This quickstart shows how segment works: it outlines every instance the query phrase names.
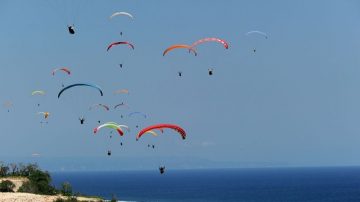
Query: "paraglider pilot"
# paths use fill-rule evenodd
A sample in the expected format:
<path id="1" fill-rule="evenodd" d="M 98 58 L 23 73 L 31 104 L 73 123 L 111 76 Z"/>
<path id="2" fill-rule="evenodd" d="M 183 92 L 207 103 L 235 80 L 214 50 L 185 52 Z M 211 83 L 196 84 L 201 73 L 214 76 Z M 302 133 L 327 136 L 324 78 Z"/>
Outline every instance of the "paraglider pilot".
<path id="1" fill-rule="evenodd" d="M 159 168 L 160 174 L 163 174 L 165 171 L 165 166 L 160 166 Z"/>
<path id="2" fill-rule="evenodd" d="M 111 154 L 111 150 L 108 150 L 108 151 L 107 155 L 110 156 Z"/>
<path id="3" fill-rule="evenodd" d="M 178 73 L 179 77 L 183 76 L 182 75 L 182 72 L 180 70 Z"/>
<path id="4" fill-rule="evenodd" d="M 68 30 L 70 34 L 75 34 L 74 25 L 68 25 Z"/>
<path id="5" fill-rule="evenodd" d="M 209 68 L 211 69 L 208 69 L 208 73 L 209 75 L 213 75 L 213 69 Z"/>
<path id="6" fill-rule="evenodd" d="M 85 119 L 83 118 L 85 117 L 80 117 L 79 119 L 81 124 L 84 124 Z"/>

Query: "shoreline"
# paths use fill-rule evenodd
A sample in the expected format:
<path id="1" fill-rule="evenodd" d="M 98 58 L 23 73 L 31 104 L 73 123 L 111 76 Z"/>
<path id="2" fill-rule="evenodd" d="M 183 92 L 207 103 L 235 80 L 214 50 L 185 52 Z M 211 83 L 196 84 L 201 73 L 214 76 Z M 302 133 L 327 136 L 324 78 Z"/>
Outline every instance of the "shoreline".
<path id="1" fill-rule="evenodd" d="M 59 198 L 63 199 L 67 199 L 69 198 L 64 196 L 58 195 L 41 195 L 29 193 L 11 192 L 0 192 L 0 202 L 20 202 L 18 201 L 25 202 L 53 202 L 57 199 Z M 77 197 L 75 198 L 79 201 L 97 202 L 104 201 L 106 201 L 105 200 L 97 198 Z"/>

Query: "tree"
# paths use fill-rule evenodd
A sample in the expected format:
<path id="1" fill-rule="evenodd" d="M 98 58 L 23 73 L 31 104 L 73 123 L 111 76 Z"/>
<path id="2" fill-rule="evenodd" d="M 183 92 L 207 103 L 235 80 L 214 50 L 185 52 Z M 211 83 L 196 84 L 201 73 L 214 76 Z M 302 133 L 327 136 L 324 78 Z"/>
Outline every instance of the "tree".
<path id="1" fill-rule="evenodd" d="M 15 184 L 12 182 L 8 180 L 5 180 L 1 182 L 0 185 L 0 192 L 14 192 L 13 189 L 15 188 Z"/>
<path id="2" fill-rule="evenodd" d="M 112 198 L 110 202 L 117 202 L 117 199 L 116 194 L 115 196 L 113 193 Z"/>
<path id="3" fill-rule="evenodd" d="M 56 191 L 54 187 L 50 185 L 51 181 L 51 178 L 48 172 L 45 172 L 40 170 L 36 170 L 29 173 L 31 174 L 28 177 L 29 181 L 23 184 L 19 189 L 20 192 L 24 192 L 31 193 L 40 194 L 51 195 L 56 194 Z"/>
<path id="4" fill-rule="evenodd" d="M 4 177 L 8 175 L 9 167 L 3 164 L 1 164 L 0 167 L 0 177 Z"/>
<path id="5" fill-rule="evenodd" d="M 72 187 L 70 183 L 68 182 L 64 182 L 63 184 L 62 182 L 62 187 L 60 191 L 64 196 L 72 196 L 73 192 L 72 191 Z"/>
<path id="6" fill-rule="evenodd" d="M 13 176 L 17 173 L 18 169 L 18 168 L 17 164 L 13 163 L 10 164 L 11 171 L 11 175 L 13 175 Z"/>

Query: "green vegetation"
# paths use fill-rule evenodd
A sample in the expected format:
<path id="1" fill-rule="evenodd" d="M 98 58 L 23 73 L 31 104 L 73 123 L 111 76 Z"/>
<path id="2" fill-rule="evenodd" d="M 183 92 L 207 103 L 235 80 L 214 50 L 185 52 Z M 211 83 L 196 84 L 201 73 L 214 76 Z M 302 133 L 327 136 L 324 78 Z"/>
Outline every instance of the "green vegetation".
<path id="1" fill-rule="evenodd" d="M 53 202 L 78 202 L 78 200 L 76 198 L 70 197 L 66 199 L 58 198 Z"/>
<path id="2" fill-rule="evenodd" d="M 51 178 L 49 173 L 40 169 L 37 164 L 18 164 L 12 163 L 7 165 L 3 163 L 0 163 L 0 177 L 25 177 L 30 180 L 26 182 L 19 188 L 18 192 L 22 192 L 49 195 L 54 195 L 59 192 L 51 185 Z M 3 192 L 13 191 L 14 186 L 10 185 L 11 181 L 4 181 L 0 186 L 0 191 Z"/>
<path id="3" fill-rule="evenodd" d="M 36 171 L 31 172 L 29 176 L 28 177 L 29 181 L 24 183 L 19 189 L 18 191 L 21 192 L 31 193 L 49 195 L 53 195 L 57 194 L 57 192 L 55 188 L 51 185 L 50 186 L 51 180 L 51 178 L 48 172 L 43 171 L 39 170 L 34 170 Z"/>
<path id="4" fill-rule="evenodd" d="M 60 193 L 65 196 L 71 196 L 73 195 L 72 188 L 71 184 L 68 182 L 64 182 L 63 184 L 62 182 L 62 186 L 60 192 Z"/>
<path id="5" fill-rule="evenodd" d="M 1 162 L 0 163 L 0 177 L 29 177 L 31 173 L 37 170 L 40 170 L 37 164 L 31 164 L 25 165 L 21 163 L 20 164 L 16 164 L 12 163 L 7 165 Z"/>
<path id="6" fill-rule="evenodd" d="M 15 188 L 15 184 L 12 182 L 8 180 L 5 180 L 1 182 L 0 185 L 0 192 L 14 192 L 13 189 Z"/>
<path id="7" fill-rule="evenodd" d="M 81 196 L 80 192 L 74 195 L 71 184 L 67 182 L 62 183 L 60 190 L 58 190 L 53 186 L 51 184 L 52 179 L 49 173 L 40 169 L 37 164 L 16 164 L 12 163 L 7 165 L 1 162 L 0 163 L 0 178 L 11 177 L 24 177 L 28 179 L 28 181 L 24 182 L 20 188 L 19 186 L 18 192 L 32 193 L 36 194 L 47 195 L 53 195 L 60 194 L 64 196 L 68 196 L 68 198 L 66 199 L 59 198 L 54 201 L 58 202 L 77 202 L 76 196 Z M 5 180 L 0 183 L 0 192 L 14 192 L 15 184 L 9 180 Z M 97 199 L 102 202 L 102 199 L 98 197 L 91 197 Z"/>

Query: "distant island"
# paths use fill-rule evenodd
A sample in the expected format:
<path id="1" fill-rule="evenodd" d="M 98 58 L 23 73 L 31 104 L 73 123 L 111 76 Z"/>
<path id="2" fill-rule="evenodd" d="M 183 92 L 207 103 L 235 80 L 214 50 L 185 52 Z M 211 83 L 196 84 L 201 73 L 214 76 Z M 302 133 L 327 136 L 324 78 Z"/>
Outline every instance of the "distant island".
<path id="1" fill-rule="evenodd" d="M 10 202 L 14 201 L 31 202 L 35 201 L 38 202 L 75 202 L 79 201 L 100 202 L 105 200 L 99 197 L 94 197 L 84 196 L 79 193 L 74 194 L 71 184 L 67 182 L 63 182 L 60 189 L 55 188 L 51 183 L 52 179 L 49 173 L 40 169 L 37 164 L 18 164 L 12 163 L 7 165 L 0 162 L 0 202 Z M 116 201 L 115 198 L 110 201 Z"/>

